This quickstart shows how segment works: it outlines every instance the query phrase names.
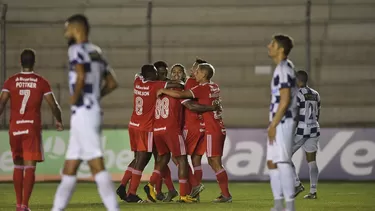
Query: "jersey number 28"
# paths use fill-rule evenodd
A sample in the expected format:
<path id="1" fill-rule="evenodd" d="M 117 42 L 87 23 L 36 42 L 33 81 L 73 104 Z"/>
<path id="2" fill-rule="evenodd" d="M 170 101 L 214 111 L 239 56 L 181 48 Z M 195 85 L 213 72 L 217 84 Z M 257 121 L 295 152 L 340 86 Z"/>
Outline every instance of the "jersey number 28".
<path id="1" fill-rule="evenodd" d="M 23 98 L 20 109 L 20 114 L 24 114 L 25 112 L 26 106 L 30 96 L 30 90 L 19 90 L 19 93 L 22 97 L 23 95 Z"/>

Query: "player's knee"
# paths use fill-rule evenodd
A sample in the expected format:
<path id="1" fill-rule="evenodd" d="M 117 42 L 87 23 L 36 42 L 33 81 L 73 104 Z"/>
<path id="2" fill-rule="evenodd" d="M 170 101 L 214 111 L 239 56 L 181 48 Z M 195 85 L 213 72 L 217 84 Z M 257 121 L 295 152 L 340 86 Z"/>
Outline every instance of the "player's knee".
<path id="1" fill-rule="evenodd" d="M 193 155 L 191 159 L 192 159 L 192 162 L 193 166 L 201 166 L 201 162 L 202 156 L 198 155 Z"/>
<path id="2" fill-rule="evenodd" d="M 21 158 L 18 157 L 13 160 L 14 165 L 21 166 L 25 165 L 24 162 L 25 161 Z"/>
<path id="3" fill-rule="evenodd" d="M 270 161 L 267 161 L 267 165 L 268 169 L 276 169 L 277 168 L 277 164 L 272 162 L 273 161 L 268 160 Z"/>
<path id="4" fill-rule="evenodd" d="M 69 175 L 73 176 L 77 174 L 77 171 L 79 166 L 81 162 L 80 160 L 66 160 L 64 165 L 63 172 L 64 175 Z"/>
<path id="5" fill-rule="evenodd" d="M 36 166 L 37 162 L 33 160 L 24 160 L 23 163 L 23 165 L 28 166 Z"/>
<path id="6" fill-rule="evenodd" d="M 210 157 L 209 159 L 208 157 L 208 162 L 212 169 L 216 172 L 222 169 L 223 168 L 222 166 L 221 157 Z"/>
<path id="7" fill-rule="evenodd" d="M 151 158 L 152 154 L 153 153 L 147 152 L 137 152 L 137 156 L 135 165 L 135 169 L 143 171 L 146 166 Z"/>
<path id="8" fill-rule="evenodd" d="M 309 153 L 311 152 L 306 152 L 306 159 L 308 163 L 315 161 L 316 161 L 316 152 L 313 152 Z"/>
<path id="9" fill-rule="evenodd" d="M 88 165 L 89 164 L 92 175 L 95 175 L 100 172 L 104 170 L 105 170 L 104 162 L 103 158 L 98 158 L 88 161 Z"/>

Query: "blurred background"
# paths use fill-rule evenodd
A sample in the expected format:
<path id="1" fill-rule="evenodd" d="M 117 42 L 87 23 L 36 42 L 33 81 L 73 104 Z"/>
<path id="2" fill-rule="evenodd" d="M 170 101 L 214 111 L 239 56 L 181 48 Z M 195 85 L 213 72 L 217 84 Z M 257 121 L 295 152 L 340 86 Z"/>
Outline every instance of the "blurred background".
<path id="1" fill-rule="evenodd" d="M 120 177 L 132 155 L 128 147 L 127 125 L 132 111 L 132 90 L 134 76 L 143 64 L 163 60 L 171 66 L 175 63 L 183 63 L 189 70 L 197 56 L 215 65 L 216 73 L 213 80 L 221 86 L 224 109 L 224 121 L 228 131 L 225 159 L 227 163 L 234 162 L 229 169 L 231 180 L 267 179 L 263 164 L 265 155 L 265 142 L 270 96 L 270 82 L 274 66 L 268 57 L 266 47 L 274 33 L 286 33 L 294 38 L 295 46 L 290 55 L 297 68 L 307 70 L 310 74 L 310 85 L 320 92 L 322 104 L 321 121 L 322 130 L 321 151 L 318 161 L 322 167 L 322 179 L 375 179 L 375 143 L 374 139 L 375 111 L 374 81 L 375 77 L 375 0 L 316 0 L 312 1 L 294 0 L 156 0 L 151 2 L 144 0 L 2 0 L 3 7 L 1 17 L 1 69 L 2 81 L 20 70 L 19 55 L 23 48 L 34 48 L 37 54 L 36 71 L 48 79 L 63 110 L 65 125 L 69 126 L 70 112 L 68 103 L 67 60 L 67 43 L 63 36 L 65 18 L 76 13 L 84 13 L 91 23 L 91 41 L 100 46 L 118 76 L 120 87 L 103 101 L 105 127 L 103 141 L 107 150 L 107 161 L 116 179 Z M 38 171 L 43 172 L 39 179 L 56 178 L 57 171 L 49 172 L 52 165 L 61 166 L 69 132 L 58 133 L 48 129 L 44 133 L 45 139 L 46 161 Z M 54 121 L 48 107 L 43 105 L 43 122 L 46 128 L 53 129 Z M 11 170 L 11 160 L 0 165 L 0 169 L 5 179 Z M 299 165 L 302 178 L 308 178 L 307 165 Z M 9 158 L 8 145 L 3 142 L 2 159 Z M 2 127 L 7 128 L 9 112 L 2 116 Z M 301 164 L 304 158 L 301 151 L 295 158 Z M 205 179 L 215 178 L 211 173 L 206 173 Z M 2 136 L 5 140 L 8 134 L 4 130 Z"/>

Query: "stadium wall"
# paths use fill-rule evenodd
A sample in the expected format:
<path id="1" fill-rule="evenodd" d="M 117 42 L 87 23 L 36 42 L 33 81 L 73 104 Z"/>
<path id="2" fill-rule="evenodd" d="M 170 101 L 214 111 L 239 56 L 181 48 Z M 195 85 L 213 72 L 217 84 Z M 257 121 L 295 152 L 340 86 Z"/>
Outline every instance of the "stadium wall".
<path id="1" fill-rule="evenodd" d="M 375 128 L 362 129 L 356 128 L 339 129 L 332 128 L 328 129 L 322 129 L 321 135 L 320 146 L 317 158 L 317 162 L 321 172 L 320 177 L 321 180 L 375 180 Z M 266 148 L 266 130 L 262 129 L 228 129 L 223 161 L 224 166 L 227 170 L 230 180 L 245 181 L 261 181 L 268 180 L 268 172 L 265 166 Z M 37 181 L 55 181 L 60 179 L 60 173 L 62 168 L 69 135 L 68 131 L 59 132 L 51 130 L 43 131 L 45 158 L 45 162 L 38 165 L 37 172 Z M 117 181 L 121 180 L 122 175 L 128 164 L 133 159 L 133 154 L 130 149 L 128 131 L 124 129 L 120 130 L 104 130 L 102 141 L 108 170 L 112 173 L 113 179 Z M 13 168 L 12 159 L 10 149 L 8 142 L 8 131 L 0 131 L 0 137 L 2 141 L 0 143 L 0 181 L 11 181 Z M 293 160 L 301 179 L 308 179 L 308 166 L 305 164 L 303 152 L 300 150 L 294 155 Z M 203 158 L 204 180 L 210 180 L 215 181 L 216 177 L 208 165 L 207 159 Z M 82 180 L 92 180 L 88 166 L 84 164 L 80 167 L 78 176 Z M 153 159 L 145 170 L 142 180 L 147 180 L 152 172 L 153 166 Z M 177 179 L 177 171 L 172 163 L 170 164 L 173 174 L 173 178 Z"/>

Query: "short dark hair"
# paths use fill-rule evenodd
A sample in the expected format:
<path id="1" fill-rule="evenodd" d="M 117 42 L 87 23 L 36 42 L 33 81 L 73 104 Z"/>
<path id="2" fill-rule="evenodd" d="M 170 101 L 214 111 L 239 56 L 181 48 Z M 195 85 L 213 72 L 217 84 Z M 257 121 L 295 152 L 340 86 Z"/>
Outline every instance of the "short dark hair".
<path id="1" fill-rule="evenodd" d="M 202 59 L 198 58 L 196 58 L 195 63 L 200 64 L 208 63 L 208 62 Z"/>
<path id="2" fill-rule="evenodd" d="M 88 19 L 85 15 L 81 14 L 76 14 L 74 15 L 73 15 L 67 19 L 67 22 L 70 23 L 77 23 L 83 26 L 85 30 L 85 33 L 88 35 L 90 31 L 90 27 Z"/>
<path id="3" fill-rule="evenodd" d="M 305 84 L 307 84 L 309 77 L 307 72 L 303 70 L 299 70 L 296 74 L 296 76 L 299 80 Z"/>
<path id="4" fill-rule="evenodd" d="M 24 49 L 21 54 L 20 58 L 21 60 L 21 64 L 22 68 L 33 68 L 35 63 L 35 51 L 32 49 Z"/>
<path id="5" fill-rule="evenodd" d="M 285 56 L 288 56 L 292 49 L 293 49 L 294 45 L 293 37 L 292 39 L 290 36 L 282 34 L 276 34 L 278 35 L 274 35 L 273 38 L 278 44 L 278 46 L 283 48 Z"/>
<path id="6" fill-rule="evenodd" d="M 186 68 L 181 64 L 179 63 L 174 64 L 171 68 L 171 70 L 175 67 L 179 67 L 185 71 Z"/>
<path id="7" fill-rule="evenodd" d="M 206 77 L 209 81 L 214 75 L 215 71 L 214 67 L 211 64 L 207 63 L 201 63 L 203 64 L 199 64 L 198 68 L 202 70 L 206 71 L 207 74 Z"/>
<path id="8" fill-rule="evenodd" d="M 162 68 L 168 68 L 168 64 L 166 62 L 162 61 L 158 61 L 154 63 L 154 65 L 157 69 Z"/>
<path id="9" fill-rule="evenodd" d="M 141 69 L 141 75 L 146 78 L 151 74 L 149 73 L 156 72 L 155 66 L 151 64 L 145 64 L 147 65 L 143 65 Z"/>

